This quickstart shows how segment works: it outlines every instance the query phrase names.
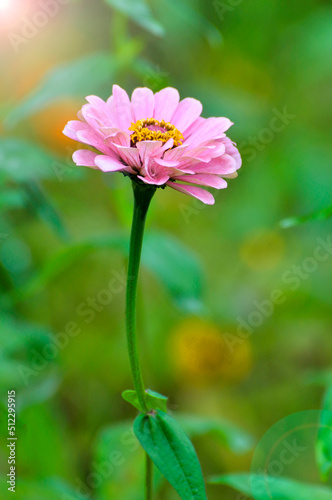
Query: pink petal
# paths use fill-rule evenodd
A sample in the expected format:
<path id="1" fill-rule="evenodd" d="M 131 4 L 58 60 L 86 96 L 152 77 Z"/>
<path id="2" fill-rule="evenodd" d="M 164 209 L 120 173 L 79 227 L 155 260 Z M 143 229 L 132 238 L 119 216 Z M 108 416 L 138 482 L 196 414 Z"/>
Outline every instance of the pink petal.
<path id="1" fill-rule="evenodd" d="M 137 148 L 129 147 L 125 147 L 117 145 L 114 145 L 117 152 L 121 159 L 128 165 L 132 167 L 140 168 L 141 164 L 140 156 L 139 151 Z"/>
<path id="2" fill-rule="evenodd" d="M 220 117 L 218 118 L 212 117 L 205 120 L 201 124 L 186 140 L 184 144 L 186 145 L 191 144 L 200 144 L 206 141 L 223 137 L 225 132 L 233 124 L 228 118 Z"/>
<path id="3" fill-rule="evenodd" d="M 63 131 L 63 134 L 72 139 L 77 141 L 78 140 L 77 136 L 77 132 L 80 131 L 84 130 L 88 130 L 91 128 L 86 123 L 79 121 L 75 120 L 73 121 L 69 121 L 66 125 Z"/>
<path id="4" fill-rule="evenodd" d="M 153 91 L 145 87 L 143 88 L 138 88 L 133 91 L 131 102 L 132 102 L 132 106 L 134 113 L 135 121 L 143 119 L 152 118 L 154 115 L 154 111 L 155 101 Z"/>
<path id="5" fill-rule="evenodd" d="M 185 146 L 180 146 L 173 149 L 171 149 L 165 152 L 164 157 L 165 160 L 170 161 L 178 161 L 184 154 L 187 150 L 187 147 Z"/>
<path id="6" fill-rule="evenodd" d="M 201 125 L 203 123 L 207 120 L 206 119 L 202 117 L 197 118 L 190 127 L 186 129 L 185 133 L 183 134 L 185 139 L 185 140 L 198 129 Z"/>
<path id="7" fill-rule="evenodd" d="M 159 153 L 162 146 L 162 141 L 141 141 L 136 144 L 136 146 L 139 151 L 140 157 L 143 163 L 145 163 L 149 158 L 150 157 Z"/>
<path id="8" fill-rule="evenodd" d="M 81 130 L 77 132 L 77 140 L 83 143 L 93 147 L 104 153 L 108 153 L 109 152 L 109 148 L 105 145 L 102 139 L 93 129 L 89 128 L 88 130 Z"/>
<path id="9" fill-rule="evenodd" d="M 143 181 L 144 183 L 154 185 L 161 185 L 166 184 L 169 179 L 169 176 L 166 174 L 162 174 L 164 175 L 154 178 L 147 175 L 145 176 L 138 175 L 137 177 Z"/>
<path id="10" fill-rule="evenodd" d="M 114 125 L 108 104 L 100 98 L 96 96 L 89 96 L 85 99 L 90 103 L 89 110 L 89 114 L 93 116 L 101 125 L 110 127 Z"/>
<path id="11" fill-rule="evenodd" d="M 105 155 L 98 155 L 95 160 L 95 163 L 98 168 L 104 172 L 126 171 L 129 169 L 124 165 L 124 164 L 117 160 Z"/>
<path id="12" fill-rule="evenodd" d="M 183 133 L 192 125 L 202 112 L 202 106 L 201 102 L 195 99 L 191 98 L 186 98 L 180 102 L 173 116 L 172 115 L 171 123 Z"/>
<path id="13" fill-rule="evenodd" d="M 184 182 L 188 182 L 193 184 L 197 184 L 205 186 L 212 187 L 218 189 L 222 189 L 227 187 L 227 182 L 219 176 L 210 174 L 198 174 L 194 175 L 182 175 L 174 177 L 173 178 Z"/>
<path id="14" fill-rule="evenodd" d="M 104 140 L 105 144 L 106 144 L 111 147 L 114 145 L 118 145 L 126 147 L 130 147 L 130 137 L 128 133 L 121 131 L 118 129 L 106 129 L 108 128 L 104 129 L 103 130 L 104 133 L 108 133 L 106 132 L 111 130 L 115 131 L 106 136 Z"/>
<path id="15" fill-rule="evenodd" d="M 195 172 L 198 173 L 216 174 L 221 175 L 234 173 L 236 170 L 236 160 L 229 155 L 225 154 L 218 158 L 213 159 L 208 163 L 200 163 L 192 167 Z"/>
<path id="16" fill-rule="evenodd" d="M 117 85 L 113 85 L 113 93 L 112 97 L 107 102 L 110 112 L 111 117 L 116 127 L 126 131 L 128 130 L 133 120 L 133 116 L 132 109 L 129 97 L 126 91 Z"/>
<path id="17" fill-rule="evenodd" d="M 225 145 L 226 149 L 226 153 L 233 157 L 235 159 L 236 163 L 236 168 L 237 170 L 241 167 L 242 163 L 242 159 L 240 154 L 236 146 L 229 138 L 225 138 L 223 141 Z"/>
<path id="18" fill-rule="evenodd" d="M 204 189 L 193 186 L 186 185 L 175 183 L 170 181 L 166 183 L 168 184 L 167 185 L 174 189 L 183 193 L 189 195 L 198 199 L 204 203 L 209 205 L 213 205 L 215 202 L 214 198 L 211 193 L 210 193 Z"/>
<path id="19" fill-rule="evenodd" d="M 163 89 L 155 94 L 155 103 L 154 118 L 160 121 L 165 119 L 165 122 L 170 122 L 173 115 L 179 103 L 180 98 L 179 93 L 176 89 L 169 87 Z"/>
<path id="20" fill-rule="evenodd" d="M 85 166 L 95 168 L 97 168 L 95 162 L 95 158 L 99 155 L 89 150 L 76 150 L 73 155 L 73 159 L 74 163 L 78 166 Z"/>

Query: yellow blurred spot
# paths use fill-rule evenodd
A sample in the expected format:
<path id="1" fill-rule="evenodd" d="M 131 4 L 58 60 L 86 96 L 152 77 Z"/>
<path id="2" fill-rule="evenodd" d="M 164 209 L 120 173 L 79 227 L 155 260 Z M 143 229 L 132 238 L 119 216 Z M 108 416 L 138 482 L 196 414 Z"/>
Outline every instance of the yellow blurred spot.
<path id="1" fill-rule="evenodd" d="M 35 115 L 32 121 L 33 128 L 39 142 L 40 142 L 46 147 L 65 156 L 68 151 L 73 149 L 73 141 L 65 136 L 62 133 L 65 126 L 68 121 L 77 119 L 77 110 L 81 107 L 77 100 L 66 99 L 66 100 L 57 101 L 57 103 L 50 106 L 43 111 Z"/>
<path id="2" fill-rule="evenodd" d="M 223 334 L 219 327 L 209 322 L 193 317 L 182 321 L 174 330 L 170 338 L 170 355 L 178 376 L 185 379 L 193 384 L 203 385 L 208 384 L 212 381 L 237 382 L 243 379 L 250 371 L 252 364 L 252 356 L 250 343 L 246 340 L 239 339 L 239 342 L 232 342 L 231 344 Z"/>
<path id="3" fill-rule="evenodd" d="M 257 271 L 266 271 L 275 268 L 279 263 L 284 255 L 285 245 L 284 241 L 278 232 L 274 231 L 262 230 L 258 232 L 250 235 L 244 242 L 240 250 L 240 256 L 244 263 L 250 268 Z"/>

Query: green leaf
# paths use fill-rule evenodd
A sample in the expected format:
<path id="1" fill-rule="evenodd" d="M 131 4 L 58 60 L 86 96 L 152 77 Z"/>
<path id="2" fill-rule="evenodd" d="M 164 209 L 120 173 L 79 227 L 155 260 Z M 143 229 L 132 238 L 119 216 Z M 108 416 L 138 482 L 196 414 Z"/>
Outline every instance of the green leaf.
<path id="1" fill-rule="evenodd" d="M 144 412 L 144 410 L 141 405 L 137 396 L 137 394 L 135 390 L 126 390 L 122 392 L 122 398 L 133 406 L 141 412 Z"/>
<path id="2" fill-rule="evenodd" d="M 154 18 L 150 9 L 148 5 L 145 0 L 104 0 L 108 5 L 120 12 L 131 19 L 132 21 L 152 34 L 156 36 L 164 36 L 164 29 L 162 25 Z"/>
<path id="3" fill-rule="evenodd" d="M 175 238 L 167 234 L 157 233 L 147 233 L 143 244 L 142 263 L 156 275 L 171 295 L 180 308 L 192 313 L 202 311 L 203 307 L 202 300 L 203 276 L 203 272 L 201 264 L 194 252 L 189 249 Z"/>
<path id="4" fill-rule="evenodd" d="M 56 177 L 53 166 L 55 164 L 56 158 L 48 153 L 43 149 L 36 145 L 23 139 L 10 137 L 10 138 L 0 138 L 0 173 L 6 175 L 6 177 L 19 183 L 35 179 L 47 179 Z"/>
<path id="5" fill-rule="evenodd" d="M 318 434 L 316 450 L 317 458 L 322 480 L 326 483 L 331 475 L 332 467 L 332 384 L 327 390 L 324 398 L 320 421 L 320 425 Z"/>
<path id="6" fill-rule="evenodd" d="M 158 233 L 147 233 L 143 245 L 142 264 L 156 275 L 179 307 L 190 312 L 202 310 L 202 291 L 203 273 L 197 257 L 185 246 L 169 235 Z M 38 273 L 21 289 L 16 292 L 16 300 L 22 300 L 46 287 L 53 279 L 72 265 L 94 251 L 109 248 L 120 250 L 127 253 L 129 236 L 121 234 L 113 234 L 92 239 L 66 248 L 49 259 Z"/>
<path id="7" fill-rule="evenodd" d="M 167 413 L 167 403 L 168 399 L 167 397 L 149 389 L 146 389 L 146 399 L 148 407 L 151 410 L 160 410 L 163 412 Z"/>
<path id="8" fill-rule="evenodd" d="M 255 442 L 254 437 L 228 421 L 218 418 L 203 417 L 192 415 L 181 414 L 177 416 L 177 418 L 181 425 L 191 438 L 210 434 L 215 438 L 232 451 L 236 453 L 245 453 L 253 449 Z"/>
<path id="9" fill-rule="evenodd" d="M 20 102 L 11 112 L 7 117 L 5 121 L 5 126 L 12 127 L 24 119 L 45 108 L 54 102 L 62 98 L 73 97 L 79 97 L 83 98 L 91 94 L 100 94 L 104 92 L 109 94 L 115 71 L 116 65 L 107 53 L 94 53 L 74 61 L 67 62 L 56 67 L 49 71 L 37 87 Z"/>
<path id="10" fill-rule="evenodd" d="M 60 216 L 58 212 L 52 204 L 44 193 L 41 187 L 35 182 L 25 182 L 23 186 L 26 192 L 28 199 L 28 205 L 33 211 L 37 213 L 39 217 L 43 220 L 64 240 L 68 240 L 69 236 Z"/>
<path id="11" fill-rule="evenodd" d="M 37 481 L 28 481 L 21 478 L 19 488 L 17 488 L 14 495 L 16 500 L 82 500 L 86 499 L 86 495 L 80 494 L 74 486 L 70 486 L 58 478 L 53 478 L 53 477 Z M 7 498 L 8 491 L 6 483 L 2 481 L 3 485 L 3 489 L 0 488 L 0 493 L 4 493 L 0 498 Z"/>
<path id="12" fill-rule="evenodd" d="M 219 46 L 222 42 L 222 36 L 220 32 L 215 25 L 210 22 L 207 18 L 200 13 L 198 9 L 193 8 L 183 0 L 179 0 L 175 3 L 164 0 L 160 0 L 159 4 L 162 9 L 169 9 L 170 12 L 174 14 L 177 18 L 182 19 L 185 24 L 190 26 L 198 32 L 203 34 L 209 43 L 212 47 Z"/>
<path id="13" fill-rule="evenodd" d="M 242 493 L 258 500 L 332 500 L 332 489 L 323 486 L 312 484 L 299 482 L 291 479 L 278 477 L 272 477 L 247 474 L 232 474 L 211 478 L 209 484 L 217 484 L 229 486 Z"/>
<path id="14" fill-rule="evenodd" d="M 207 500 L 204 482 L 200 465 L 194 448 L 189 438 L 176 421 L 164 412 L 158 411 L 156 413 L 138 416 L 134 423 L 134 431 L 142 446 L 160 471 L 175 489 L 180 496 L 182 500 Z"/>
<path id="15" fill-rule="evenodd" d="M 168 398 L 156 392 L 146 388 L 145 395 L 145 400 L 149 411 L 154 410 L 160 410 L 167 413 L 167 402 Z M 135 408 L 144 413 L 146 411 L 142 407 L 138 399 L 137 394 L 135 390 L 127 390 L 122 393 L 123 399 L 133 405 Z"/>
<path id="16" fill-rule="evenodd" d="M 293 227 L 304 224 L 311 221 L 318 220 L 325 220 L 332 216 L 332 206 L 317 211 L 310 214 L 298 217 L 294 217 L 288 218 L 281 220 L 279 224 L 281 228 L 285 229 Z"/>

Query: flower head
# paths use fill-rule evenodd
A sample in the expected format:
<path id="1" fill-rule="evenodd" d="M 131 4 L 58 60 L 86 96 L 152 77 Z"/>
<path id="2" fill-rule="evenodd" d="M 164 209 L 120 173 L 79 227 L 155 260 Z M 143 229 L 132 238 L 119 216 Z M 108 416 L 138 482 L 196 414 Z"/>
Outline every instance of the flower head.
<path id="1" fill-rule="evenodd" d="M 106 102 L 95 96 L 87 97 L 88 104 L 84 105 L 78 115 L 79 120 L 71 121 L 65 127 L 64 134 L 72 139 L 87 145 L 94 149 L 82 149 L 75 152 L 72 158 L 77 165 L 90 167 L 106 172 L 121 172 L 146 184 L 162 187 L 167 186 L 199 199 L 206 204 L 214 204 L 214 199 L 211 193 L 197 186 L 211 187 L 219 189 L 228 187 L 225 178 L 237 177 L 236 171 L 241 167 L 241 157 L 234 143 L 225 134 L 232 123 L 229 119 L 223 117 L 201 118 L 202 104 L 198 100 L 191 98 L 180 100 L 178 91 L 173 88 L 166 88 L 155 94 L 148 88 L 135 88 L 130 101 L 126 91 L 114 84 L 113 94 Z"/>

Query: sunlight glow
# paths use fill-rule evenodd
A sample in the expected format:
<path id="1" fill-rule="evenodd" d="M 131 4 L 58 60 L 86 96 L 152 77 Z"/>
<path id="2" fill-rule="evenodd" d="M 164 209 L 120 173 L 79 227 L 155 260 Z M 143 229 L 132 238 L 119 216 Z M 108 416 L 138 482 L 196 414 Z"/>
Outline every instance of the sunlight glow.
<path id="1" fill-rule="evenodd" d="M 0 10 L 5 10 L 10 8 L 12 3 L 12 0 L 0 0 Z"/>

